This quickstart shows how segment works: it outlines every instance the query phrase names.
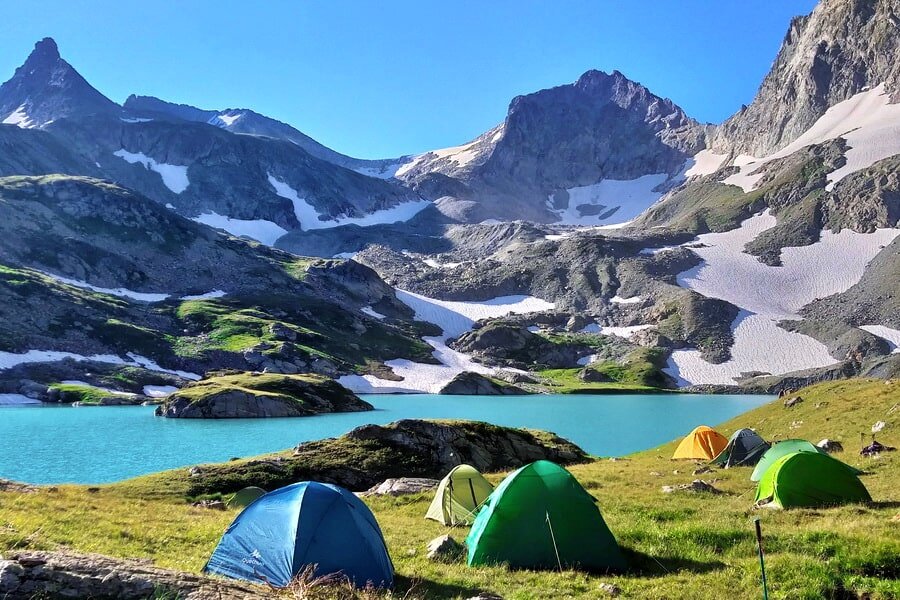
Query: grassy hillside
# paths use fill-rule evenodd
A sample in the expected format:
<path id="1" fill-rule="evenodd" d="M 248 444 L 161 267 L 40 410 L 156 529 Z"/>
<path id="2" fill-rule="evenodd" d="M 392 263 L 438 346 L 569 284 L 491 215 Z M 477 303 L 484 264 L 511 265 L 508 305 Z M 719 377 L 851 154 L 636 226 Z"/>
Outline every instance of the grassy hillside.
<path id="1" fill-rule="evenodd" d="M 609 525 L 628 555 L 633 571 L 621 576 L 591 575 L 575 572 L 508 571 L 501 567 L 472 569 L 462 564 L 438 564 L 425 559 L 425 542 L 445 532 L 462 541 L 468 530 L 451 530 L 423 518 L 431 497 L 425 495 L 367 500 L 384 530 L 399 577 L 398 597 L 467 598 L 484 589 L 509 598 L 605 598 L 599 584 L 606 582 L 620 586 L 624 598 L 760 598 L 752 519 L 761 516 L 766 544 L 770 594 L 773 599 L 867 598 L 883 599 L 900 597 L 900 492 L 900 451 L 869 460 L 859 456 L 860 435 L 881 419 L 889 424 L 878 437 L 885 445 L 900 446 L 900 382 L 846 381 L 816 385 L 798 392 L 804 402 L 788 410 L 778 400 L 716 427 L 726 436 L 739 427 L 755 427 L 766 439 L 806 438 L 815 442 L 826 437 L 843 441 L 846 451 L 839 458 L 866 471 L 863 479 L 874 500 L 871 504 L 812 510 L 756 511 L 752 509 L 754 486 L 749 481 L 750 468 L 719 470 L 694 477 L 695 463 L 669 461 L 676 441 L 618 460 L 601 459 L 569 469 L 596 498 Z M 65 547 L 117 556 L 146 557 L 163 566 L 191 570 L 200 569 L 234 513 L 191 508 L 178 496 L 138 499 L 134 482 L 128 486 L 114 485 L 91 491 L 74 485 L 30 494 L 0 493 L 0 549 Z M 663 494 L 660 486 L 690 482 L 700 476 L 726 493 L 718 496 L 683 493 Z M 503 474 L 488 477 L 496 483 Z"/>

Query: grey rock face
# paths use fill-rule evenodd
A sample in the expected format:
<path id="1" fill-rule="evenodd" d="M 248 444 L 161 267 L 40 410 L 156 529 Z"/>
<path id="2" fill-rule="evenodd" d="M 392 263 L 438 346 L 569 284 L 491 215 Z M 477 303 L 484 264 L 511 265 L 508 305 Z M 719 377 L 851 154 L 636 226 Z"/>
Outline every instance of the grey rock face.
<path id="1" fill-rule="evenodd" d="M 711 142 L 713 148 L 764 156 L 792 141 L 811 126 L 831 106 L 867 88 L 883 83 L 897 101 L 900 81 L 900 64 L 896 59 L 900 46 L 900 37 L 897 33 L 900 25 L 900 3 L 896 0 L 822 0 L 810 15 L 795 18 L 792 22 L 769 74 L 765 77 L 754 101 L 737 113 L 718 128 Z"/>
<path id="2" fill-rule="evenodd" d="M 428 478 L 414 478 L 404 477 L 402 478 L 394 478 L 388 479 L 381 483 L 360 494 L 362 496 L 380 496 L 384 495 L 393 496 L 400 496 L 404 495 L 417 494 L 433 490 L 439 486 L 439 480 Z"/>
<path id="3" fill-rule="evenodd" d="M 60 56 L 55 41 L 50 38 L 45 38 L 36 44 L 34 50 L 22 66 L 17 69 L 13 77 L 0 87 L 0 122 L 18 111 L 22 116 L 14 119 L 20 127 L 42 127 L 57 119 L 101 113 L 117 114 L 121 108 L 97 91 L 65 61 Z"/>

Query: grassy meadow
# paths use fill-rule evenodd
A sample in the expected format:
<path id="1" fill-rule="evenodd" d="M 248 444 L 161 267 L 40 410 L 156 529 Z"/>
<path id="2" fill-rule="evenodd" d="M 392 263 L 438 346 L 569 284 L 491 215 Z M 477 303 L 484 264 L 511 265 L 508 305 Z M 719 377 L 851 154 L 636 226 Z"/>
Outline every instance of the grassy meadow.
<path id="1" fill-rule="evenodd" d="M 876 421 L 888 422 L 878 441 L 900 447 L 900 382 L 844 381 L 817 385 L 797 392 L 804 401 L 789 410 L 778 400 L 722 424 L 712 424 L 726 436 L 740 427 L 752 427 L 769 440 L 804 438 L 816 442 L 825 437 L 842 441 L 846 451 L 835 456 L 866 471 L 862 478 L 874 500 L 871 504 L 818 509 L 754 510 L 755 485 L 749 481 L 750 466 L 693 475 L 701 463 L 670 460 L 676 441 L 617 460 L 602 458 L 569 469 L 599 502 L 602 513 L 630 561 L 631 571 L 619 575 L 509 570 L 501 566 L 469 569 L 463 562 L 444 564 L 426 559 L 425 544 L 445 532 L 462 542 L 468 531 L 464 528 L 451 529 L 424 519 L 431 494 L 366 499 L 382 527 L 398 574 L 398 586 L 390 598 L 468 598 L 486 590 L 510 599 L 551 598 L 604 598 L 603 583 L 616 584 L 625 598 L 761 598 L 753 518 L 762 518 L 770 599 L 870 598 L 874 600 L 900 597 L 900 452 L 885 453 L 877 458 L 860 457 L 860 433 L 869 432 Z M 61 486 L 30 493 L 0 493 L 0 550 L 64 548 L 123 557 L 146 558 L 163 567 L 198 572 L 236 512 L 192 508 L 176 486 L 170 490 L 158 487 L 164 480 L 157 476 L 95 488 Z M 661 486 L 690 482 L 697 477 L 711 483 L 725 494 L 662 493 Z M 299 598 L 351 598 L 346 588 L 316 587 L 291 593 Z M 144 493 L 152 480 L 155 489 L 152 498 Z M 497 483 L 504 474 L 490 474 L 489 479 Z"/>

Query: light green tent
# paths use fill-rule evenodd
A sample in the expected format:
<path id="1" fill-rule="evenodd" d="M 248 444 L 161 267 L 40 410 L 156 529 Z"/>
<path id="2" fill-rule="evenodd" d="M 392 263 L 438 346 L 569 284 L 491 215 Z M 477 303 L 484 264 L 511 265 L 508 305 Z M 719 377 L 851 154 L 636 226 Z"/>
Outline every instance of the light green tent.
<path id="1" fill-rule="evenodd" d="M 803 452 L 822 453 L 822 451 L 810 442 L 802 439 L 791 439 L 775 443 L 763 454 L 751 475 L 750 480 L 756 482 L 760 481 L 766 471 L 778 460 L 786 455 L 798 452 Z"/>
<path id="2" fill-rule="evenodd" d="M 848 466 L 824 453 L 804 452 L 797 452 L 779 458 L 764 474 L 757 487 L 756 503 L 782 508 L 805 507 L 817 507 L 871 501 L 869 493 L 857 476 Z"/>
<path id="3" fill-rule="evenodd" d="M 474 520 L 478 510 L 493 490 L 493 486 L 474 467 L 467 465 L 458 465 L 449 472 L 440 483 L 426 515 L 426 519 L 432 519 L 449 526 L 464 525 L 470 525 Z"/>
<path id="4" fill-rule="evenodd" d="M 246 487 L 237 492 L 228 500 L 227 505 L 230 508 L 242 508 L 248 506 L 260 497 L 266 494 L 266 491 L 258 487 Z"/>
<path id="5" fill-rule="evenodd" d="M 537 569 L 578 568 L 596 571 L 624 570 L 626 563 L 617 543 L 604 521 L 595 500 L 567 470 L 550 461 L 538 461 L 522 468 L 509 475 L 488 498 L 475 520 L 467 540 L 469 566 L 504 563 L 514 568 L 533 568 Z"/>

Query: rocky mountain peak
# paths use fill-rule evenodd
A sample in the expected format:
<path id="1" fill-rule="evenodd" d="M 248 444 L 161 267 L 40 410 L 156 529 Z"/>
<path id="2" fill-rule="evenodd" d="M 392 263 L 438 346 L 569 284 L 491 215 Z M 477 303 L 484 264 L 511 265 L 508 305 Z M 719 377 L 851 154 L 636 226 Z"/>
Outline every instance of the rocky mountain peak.
<path id="1" fill-rule="evenodd" d="M 37 42 L 33 50 L 21 67 L 16 70 L 12 78 L 0 86 L 0 117 L 3 123 L 17 125 L 24 128 L 41 127 L 63 117 L 118 111 L 119 107 L 95 89 L 67 62 L 61 58 L 56 42 L 48 37 Z"/>
<path id="2" fill-rule="evenodd" d="M 718 128 L 712 144 L 715 149 L 759 156 L 764 156 L 790 143 L 810 127 L 830 107 L 862 91 L 882 84 L 895 102 L 900 98 L 900 64 L 895 58 L 900 50 L 900 0 L 822 0 L 810 14 L 792 20 L 771 70 L 764 79 L 754 100 Z"/>

